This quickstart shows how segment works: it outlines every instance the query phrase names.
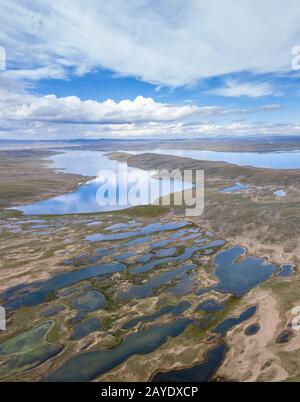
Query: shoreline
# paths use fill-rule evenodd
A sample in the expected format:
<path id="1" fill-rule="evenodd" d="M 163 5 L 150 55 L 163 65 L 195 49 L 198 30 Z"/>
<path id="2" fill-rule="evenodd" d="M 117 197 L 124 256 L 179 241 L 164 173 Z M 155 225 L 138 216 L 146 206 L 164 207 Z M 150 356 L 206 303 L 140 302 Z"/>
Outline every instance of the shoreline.
<path id="1" fill-rule="evenodd" d="M 237 180 L 240 173 L 241 167 L 221 162 L 199 161 L 188 158 L 152 154 L 134 155 L 117 152 L 108 154 L 109 158 L 120 161 L 125 161 L 131 166 L 146 170 L 150 170 L 154 167 L 166 166 L 166 162 L 181 163 L 181 168 L 187 167 L 192 164 L 192 168 L 199 166 L 205 169 L 206 180 L 205 209 L 203 216 L 192 218 L 195 223 L 205 227 L 233 244 L 240 244 L 248 249 L 251 254 L 264 255 L 277 265 L 284 264 L 287 260 L 294 265 L 300 262 L 295 251 L 300 249 L 298 245 L 292 250 L 285 251 L 285 241 L 289 241 L 289 238 L 282 241 L 277 244 L 270 242 L 261 241 L 257 238 L 259 229 L 257 227 L 252 230 L 241 230 L 240 226 L 234 235 L 237 223 L 223 218 L 229 211 L 228 204 L 232 203 L 232 209 L 241 212 L 247 207 L 248 200 L 259 203 L 259 197 L 263 198 L 260 193 L 245 192 L 220 194 L 216 189 L 216 185 L 225 186 L 225 180 L 229 184 Z M 29 158 L 32 163 L 26 174 L 30 182 L 32 169 L 42 174 L 46 179 L 47 187 L 44 182 L 35 194 L 19 194 L 16 190 L 13 200 L 6 201 L 6 205 L 2 206 L 0 201 L 0 209 L 7 213 L 11 212 L 25 216 L 14 207 L 45 200 L 74 191 L 77 187 L 93 179 L 93 177 L 73 174 L 62 171 L 55 171 L 46 158 L 63 150 L 44 150 L 30 150 L 22 151 L 23 160 Z M 135 207 L 131 207 L 121 210 L 89 213 L 36 215 L 32 215 L 46 218 L 57 217 L 84 216 L 108 213 L 125 213 Z M 242 170 L 250 172 L 248 182 L 252 179 L 256 181 L 258 175 L 260 181 L 266 169 L 247 167 Z M 279 173 L 281 177 L 283 172 L 289 181 L 288 176 L 296 177 L 300 180 L 300 171 L 286 170 Z M 289 199 L 297 198 L 292 195 L 273 203 L 278 208 L 282 204 L 283 210 Z M 274 171 L 274 180 L 269 176 L 269 185 L 275 185 L 274 181 L 278 178 L 278 171 Z M 270 205 L 264 201 L 260 204 L 260 208 L 263 212 Z M 217 209 L 218 215 L 221 219 L 218 223 L 215 219 L 214 207 Z M 10 165 L 14 163 L 16 156 L 10 155 L 11 160 Z M 269 223 L 266 219 L 265 226 Z M 249 225 L 250 221 L 243 224 Z M 23 154 L 29 154 L 25 158 Z M 261 212 L 258 207 L 256 211 Z M 152 156 L 149 162 L 149 155 Z"/>
<path id="2" fill-rule="evenodd" d="M 300 236 L 300 229 L 298 223 L 298 211 L 300 207 L 300 170 L 277 170 L 249 167 L 242 167 L 221 162 L 202 161 L 186 158 L 154 154 L 131 155 L 124 153 L 111 153 L 110 158 L 124 162 L 131 166 L 149 170 L 169 167 L 170 170 L 177 166 L 182 170 L 186 168 L 195 169 L 205 169 L 205 202 L 204 213 L 198 217 L 190 217 L 193 222 L 222 237 L 232 244 L 240 244 L 248 249 L 251 254 L 265 256 L 277 266 L 287 262 L 297 266 L 300 262 L 300 244 L 297 240 Z M 241 180 L 241 175 L 244 182 L 258 188 L 257 190 L 250 192 L 242 192 L 222 193 L 217 190 L 225 186 Z M 284 199 L 277 200 L 268 189 L 279 186 L 286 188 L 292 181 L 294 191 L 290 191 Z"/>
<path id="3" fill-rule="evenodd" d="M 0 178 L 0 184 L 2 192 L 0 200 L 0 212 L 19 206 L 49 199 L 73 191 L 80 185 L 92 179 L 92 177 L 59 171 L 55 171 L 51 165 L 51 161 L 46 158 L 59 153 L 50 149 L 41 149 L 39 150 L 9 151 L 0 151 L 0 167 L 2 174 Z M 12 210 L 18 212 L 17 208 Z"/>

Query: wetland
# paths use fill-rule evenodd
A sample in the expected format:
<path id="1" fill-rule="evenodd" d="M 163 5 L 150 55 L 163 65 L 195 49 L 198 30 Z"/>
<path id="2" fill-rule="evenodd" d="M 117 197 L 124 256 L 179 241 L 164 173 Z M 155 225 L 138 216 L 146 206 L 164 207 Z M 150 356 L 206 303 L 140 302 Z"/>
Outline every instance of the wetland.
<path id="1" fill-rule="evenodd" d="M 14 188 L 6 186 L 2 174 L 3 191 L 1 195 L 0 225 L 1 253 L 0 304 L 7 309 L 7 330 L 0 333 L 0 381 L 205 381 L 242 379 L 248 375 L 254 380 L 265 378 L 289 379 L 295 371 L 293 353 L 300 345 L 300 341 L 288 326 L 292 319 L 291 310 L 298 303 L 299 225 L 299 175 L 295 161 L 296 150 L 291 153 L 288 165 L 281 165 L 282 155 L 276 152 L 264 159 L 261 153 L 255 154 L 256 167 L 252 161 L 253 155 L 246 155 L 242 165 L 233 165 L 242 156 L 237 153 L 230 163 L 221 155 L 201 159 L 204 151 L 176 150 L 170 155 L 167 148 L 153 157 L 153 153 L 134 154 L 123 152 L 106 153 L 117 149 L 91 150 L 63 150 L 2 151 L 0 165 L 18 164 L 14 171 L 15 179 Z M 203 216 L 195 218 L 186 217 L 181 207 L 168 207 L 151 204 L 112 210 L 96 210 L 91 202 L 95 197 L 96 186 L 95 177 L 101 164 L 114 169 L 118 160 L 125 161 L 131 166 L 146 172 L 156 166 L 204 168 L 206 176 L 206 206 Z M 261 357 L 251 367 L 255 351 L 261 351 Z M 284 197 L 273 193 L 279 189 L 286 192 Z M 263 159 L 273 166 L 260 166 Z M 29 177 L 22 179 L 21 171 L 26 171 Z M 37 185 L 39 174 L 45 185 Z M 190 192 L 191 183 L 184 189 Z"/>

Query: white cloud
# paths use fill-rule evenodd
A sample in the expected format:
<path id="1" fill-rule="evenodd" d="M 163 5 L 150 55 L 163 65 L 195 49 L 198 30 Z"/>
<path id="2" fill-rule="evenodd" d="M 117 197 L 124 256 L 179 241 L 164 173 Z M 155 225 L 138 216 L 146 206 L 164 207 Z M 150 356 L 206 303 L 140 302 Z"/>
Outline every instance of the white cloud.
<path id="1" fill-rule="evenodd" d="M 265 105 L 255 109 L 227 109 L 215 106 L 179 105 L 173 105 L 155 102 L 153 99 L 140 96 L 133 100 L 123 100 L 119 102 L 108 100 L 103 102 L 89 101 L 83 101 L 77 97 L 65 97 L 59 98 L 54 95 L 40 96 L 29 94 L 25 92 L 15 93 L 8 90 L 0 90 L 0 138 L 41 139 L 96 138 L 175 138 L 217 136 L 224 135 L 291 134 L 300 134 L 300 124 L 280 124 L 252 123 L 243 121 L 225 122 L 216 122 L 211 119 L 219 120 L 226 116 L 245 115 L 266 110 L 272 112 L 282 106 L 276 104 Z"/>
<path id="2" fill-rule="evenodd" d="M 13 80 L 27 80 L 36 81 L 49 78 L 50 77 L 54 79 L 60 79 L 67 78 L 66 74 L 63 68 L 59 66 L 47 66 L 43 67 L 40 67 L 32 69 L 19 69 L 7 70 L 1 74 L 4 79 Z"/>
<path id="3" fill-rule="evenodd" d="M 267 104 L 262 106 L 262 110 L 267 111 L 275 111 L 283 108 L 283 106 L 279 104 Z"/>
<path id="4" fill-rule="evenodd" d="M 0 44 L 6 48 L 8 63 L 19 70 L 18 72 L 6 72 L 7 76 L 14 74 L 19 78 L 32 79 L 63 76 L 69 73 L 81 75 L 88 71 L 103 67 L 112 70 L 118 74 L 134 76 L 159 85 L 179 86 L 193 83 L 203 78 L 245 71 L 260 73 L 291 70 L 291 49 L 300 42 L 300 13 L 299 0 L 253 0 L 249 1 L 231 0 L 165 0 L 161 2 L 141 0 L 113 0 L 109 1 L 89 0 L 63 0 L 57 1 L 41 0 L 0 0 L 0 21 L 1 27 Z M 254 89 L 254 87 L 235 87 L 236 93 L 251 96 L 262 96 L 270 91 L 264 87 Z"/>
<path id="5" fill-rule="evenodd" d="M 244 96 L 252 98 L 262 97 L 274 94 L 274 90 L 269 83 L 259 83 L 255 82 L 245 83 L 239 83 L 232 80 L 228 80 L 224 86 L 216 88 L 207 92 L 226 97 L 239 97 Z"/>
<path id="6" fill-rule="evenodd" d="M 259 123 L 241 122 L 239 121 L 226 123 L 206 122 L 191 125 L 173 122 L 140 124 L 135 123 L 129 124 L 97 125 L 73 124 L 63 125 L 55 123 L 49 123 L 41 121 L 7 121 L 4 126 L 0 126 L 0 138 L 27 139 L 56 139 L 83 138 L 96 139 L 100 138 L 125 139 L 156 138 L 160 139 L 175 138 L 201 138 L 227 136 L 234 137 L 238 136 L 277 135 L 300 135 L 300 124 L 280 123 L 282 124 Z"/>
<path id="7" fill-rule="evenodd" d="M 300 124 L 283 124 L 253 123 L 244 121 L 218 122 L 210 120 L 220 116 L 253 113 L 263 110 L 277 110 L 281 105 L 266 105 L 256 109 L 225 109 L 214 106 L 201 106 L 191 105 L 177 106 L 155 102 L 153 99 L 140 96 L 133 100 L 124 100 L 117 103 L 111 100 L 103 102 L 89 101 L 83 101 L 76 97 L 70 97 L 58 98 L 54 95 L 42 96 L 37 96 L 26 93 L 15 93 L 5 90 L 0 90 L 0 138 L 31 139 L 103 138 L 184 138 L 228 135 L 233 136 L 237 135 L 280 134 L 300 134 Z"/>
<path id="8" fill-rule="evenodd" d="M 103 102 L 91 100 L 82 101 L 81 99 L 75 96 L 63 97 L 60 98 L 54 95 L 38 96 L 29 94 L 24 92 L 20 94 L 5 90 L 0 90 L 0 119 L 5 120 L 38 121 L 62 123 L 85 124 L 123 124 L 180 121 L 190 118 L 200 118 L 237 113 L 246 113 L 250 111 L 243 109 L 228 109 L 216 106 L 176 105 L 155 102 L 152 98 L 146 98 L 142 96 L 136 97 L 133 101 L 127 99 L 117 102 L 110 99 Z"/>

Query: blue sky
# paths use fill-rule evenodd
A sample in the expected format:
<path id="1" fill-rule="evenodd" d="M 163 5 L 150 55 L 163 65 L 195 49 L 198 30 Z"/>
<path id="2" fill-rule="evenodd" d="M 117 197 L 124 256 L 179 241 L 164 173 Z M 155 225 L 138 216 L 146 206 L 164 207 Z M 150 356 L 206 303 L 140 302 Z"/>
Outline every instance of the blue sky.
<path id="1" fill-rule="evenodd" d="M 240 73 L 222 77 L 216 77 L 204 80 L 191 86 L 184 86 L 177 88 L 162 86 L 142 81 L 133 77 L 119 77 L 112 71 L 102 69 L 87 74 L 81 77 L 72 77 L 68 79 L 40 80 L 35 87 L 34 92 L 45 95 L 52 93 L 59 97 L 76 96 L 83 100 L 91 99 L 102 102 L 110 98 L 118 102 L 124 99 L 134 100 L 138 96 L 151 97 L 157 102 L 163 102 L 180 105 L 180 104 L 213 105 L 227 108 L 257 110 L 249 118 L 253 121 L 267 118 L 268 121 L 279 122 L 285 120 L 296 123 L 298 119 L 298 104 L 300 93 L 300 78 L 295 74 L 282 77 L 270 74 L 255 76 L 251 74 Z M 251 97 L 243 95 L 239 96 L 222 96 L 211 92 L 221 87 L 228 79 L 243 83 L 270 83 L 274 92 L 263 96 Z M 275 113 L 269 113 L 265 110 L 260 109 L 267 105 L 278 105 Z"/>
<path id="2" fill-rule="evenodd" d="M 6 68 L 0 71 L 0 138 L 48 139 L 75 138 L 153 138 L 157 137 L 176 138 L 221 136 L 282 135 L 300 135 L 300 122 L 298 108 L 300 91 L 299 84 L 300 50 L 300 5 L 298 0 L 266 0 L 262 3 L 258 0 L 202 0 L 169 0 L 159 1 L 149 0 L 75 1 L 0 0 L 1 12 L 0 45 L 6 54 Z"/>

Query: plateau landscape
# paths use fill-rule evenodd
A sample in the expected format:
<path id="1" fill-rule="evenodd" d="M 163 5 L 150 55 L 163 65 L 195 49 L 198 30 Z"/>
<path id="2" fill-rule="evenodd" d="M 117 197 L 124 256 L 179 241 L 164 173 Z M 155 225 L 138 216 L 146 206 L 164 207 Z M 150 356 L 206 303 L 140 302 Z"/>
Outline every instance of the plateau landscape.
<path id="1" fill-rule="evenodd" d="M 293 0 L 242 1 L 128 1 L 38 1 L 0 0 L 2 8 L 0 36 L 0 105 L 0 382 L 96 382 L 100 384 L 239 382 L 300 382 L 300 163 L 299 74 L 297 62 L 300 52 L 299 3 Z M 241 34 L 248 39 L 246 43 L 240 40 Z"/>

